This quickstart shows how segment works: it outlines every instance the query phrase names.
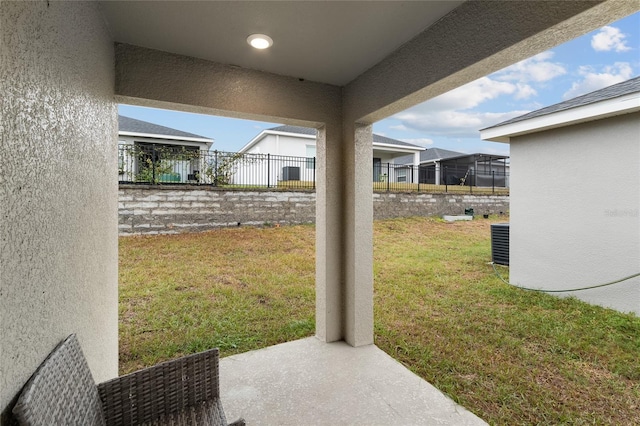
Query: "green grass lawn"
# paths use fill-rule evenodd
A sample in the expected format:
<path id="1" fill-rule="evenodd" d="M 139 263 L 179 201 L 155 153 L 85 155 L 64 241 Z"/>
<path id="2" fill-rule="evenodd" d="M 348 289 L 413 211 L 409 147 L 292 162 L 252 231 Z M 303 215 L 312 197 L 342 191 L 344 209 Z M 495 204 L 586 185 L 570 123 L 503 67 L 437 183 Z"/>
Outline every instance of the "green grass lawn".
<path id="1" fill-rule="evenodd" d="M 490 265 L 490 224 L 496 220 L 447 223 L 434 219 L 417 218 L 379 221 L 374 224 L 375 290 L 375 339 L 378 346 L 490 424 L 595 424 L 640 425 L 640 318 L 585 304 L 574 299 L 560 299 L 544 294 L 527 292 L 508 286 L 496 278 Z M 120 239 L 120 353 L 121 373 L 211 347 L 220 347 L 222 357 L 308 336 L 314 333 L 314 226 L 272 228 L 233 228 L 198 234 L 144 237 L 124 237 Z"/>

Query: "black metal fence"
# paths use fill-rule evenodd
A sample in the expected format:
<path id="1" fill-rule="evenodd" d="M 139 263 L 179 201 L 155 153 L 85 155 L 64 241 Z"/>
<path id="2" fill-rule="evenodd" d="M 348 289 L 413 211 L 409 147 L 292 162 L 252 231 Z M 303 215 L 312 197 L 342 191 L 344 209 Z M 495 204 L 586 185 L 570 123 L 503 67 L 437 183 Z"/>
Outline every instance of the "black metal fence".
<path id="1" fill-rule="evenodd" d="M 498 166 L 494 168 L 487 167 L 482 170 L 476 170 L 471 167 L 442 167 L 438 169 L 432 166 L 401 165 L 390 163 L 375 163 L 373 167 L 373 185 L 374 191 L 400 192 L 405 191 L 430 192 L 454 192 L 477 193 L 498 193 L 509 194 L 509 175 L 504 166 Z"/>
<path id="2" fill-rule="evenodd" d="M 220 187 L 315 188 L 316 168 L 316 158 L 310 158 L 260 154 L 237 153 L 217 151 L 204 151 L 196 147 L 181 147 L 149 144 L 121 145 L 119 147 L 119 183 L 165 184 L 188 184 L 211 185 Z"/>
<path id="3" fill-rule="evenodd" d="M 119 182 L 123 184 L 184 184 L 209 185 L 217 187 L 303 189 L 314 189 L 316 180 L 316 158 L 200 150 L 198 147 L 176 146 L 137 143 L 119 145 Z M 508 193 L 509 175 L 502 170 L 475 170 L 471 168 L 451 168 L 443 167 L 437 172 L 431 167 L 385 163 L 374 163 L 373 167 L 372 182 L 374 191 L 395 191 L 493 193 Z"/>

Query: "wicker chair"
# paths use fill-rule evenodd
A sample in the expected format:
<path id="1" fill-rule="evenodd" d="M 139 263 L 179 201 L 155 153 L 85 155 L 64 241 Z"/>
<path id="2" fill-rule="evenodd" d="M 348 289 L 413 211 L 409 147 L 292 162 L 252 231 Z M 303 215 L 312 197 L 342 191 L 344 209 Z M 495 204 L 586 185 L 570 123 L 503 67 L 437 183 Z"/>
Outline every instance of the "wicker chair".
<path id="1" fill-rule="evenodd" d="M 56 347 L 28 381 L 13 409 L 13 413 L 20 424 L 29 425 L 227 425 L 219 395 L 218 348 L 163 363 L 96 385 L 75 335 L 71 335 Z M 245 425 L 241 419 L 231 424 L 236 426 Z"/>

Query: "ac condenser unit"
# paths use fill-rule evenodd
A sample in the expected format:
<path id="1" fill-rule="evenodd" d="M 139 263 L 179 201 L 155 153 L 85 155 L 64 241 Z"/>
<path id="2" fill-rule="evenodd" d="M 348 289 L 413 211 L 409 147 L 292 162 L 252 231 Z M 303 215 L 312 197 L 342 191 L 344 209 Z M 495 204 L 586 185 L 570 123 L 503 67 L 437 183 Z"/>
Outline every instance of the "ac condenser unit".
<path id="1" fill-rule="evenodd" d="M 282 168 L 282 180 L 285 181 L 299 181 L 300 179 L 300 167 L 296 167 L 288 166 Z"/>
<path id="2" fill-rule="evenodd" d="M 503 265 L 509 266 L 509 223 L 491 224 L 491 235 L 492 257 L 492 263 Z"/>

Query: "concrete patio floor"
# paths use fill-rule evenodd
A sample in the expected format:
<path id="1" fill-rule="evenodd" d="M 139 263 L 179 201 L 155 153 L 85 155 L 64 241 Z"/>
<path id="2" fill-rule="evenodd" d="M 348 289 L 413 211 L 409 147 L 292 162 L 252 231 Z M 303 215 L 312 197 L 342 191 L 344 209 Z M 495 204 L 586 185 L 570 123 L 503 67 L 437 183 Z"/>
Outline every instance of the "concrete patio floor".
<path id="1" fill-rule="evenodd" d="M 220 366 L 222 403 L 229 422 L 243 416 L 249 425 L 469 425 L 487 425 L 484 421 L 457 404 L 374 345 L 354 348 L 342 342 L 328 344 L 312 337 L 221 359 Z"/>

